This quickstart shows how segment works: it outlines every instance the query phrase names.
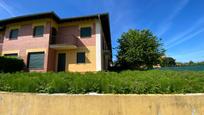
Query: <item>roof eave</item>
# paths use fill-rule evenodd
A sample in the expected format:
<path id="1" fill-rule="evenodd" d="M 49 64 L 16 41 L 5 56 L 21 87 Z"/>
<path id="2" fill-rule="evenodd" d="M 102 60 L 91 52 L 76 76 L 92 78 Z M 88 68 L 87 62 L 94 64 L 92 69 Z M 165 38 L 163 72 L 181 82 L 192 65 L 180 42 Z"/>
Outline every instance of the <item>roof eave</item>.
<path id="1" fill-rule="evenodd" d="M 112 45 L 111 38 L 110 25 L 109 14 L 107 13 L 103 13 L 105 14 L 100 14 L 98 15 L 100 18 L 102 24 L 102 28 L 107 42 L 109 50 L 111 51 L 111 58 L 112 56 Z"/>
<path id="2" fill-rule="evenodd" d="M 59 23 L 68 22 L 83 20 L 92 19 L 96 19 L 100 18 L 105 37 L 107 41 L 109 49 L 112 52 L 111 38 L 110 27 L 109 14 L 107 13 L 93 15 L 77 17 L 67 18 L 61 19 L 54 13 L 56 12 L 44 12 L 46 13 L 41 13 L 28 15 L 20 16 L 7 19 L 3 20 L 0 20 L 0 31 L 5 29 L 5 26 L 10 23 L 20 22 L 28 20 L 33 20 L 43 18 L 51 18 L 55 20 L 55 21 Z"/>

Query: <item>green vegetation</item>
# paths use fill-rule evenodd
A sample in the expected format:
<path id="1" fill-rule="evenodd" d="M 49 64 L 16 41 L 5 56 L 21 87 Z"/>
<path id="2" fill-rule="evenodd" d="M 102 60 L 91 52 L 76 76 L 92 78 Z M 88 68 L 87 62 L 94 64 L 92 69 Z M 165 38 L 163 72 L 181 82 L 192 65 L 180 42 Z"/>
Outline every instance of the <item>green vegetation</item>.
<path id="1" fill-rule="evenodd" d="M 190 61 L 185 63 L 179 62 L 177 62 L 176 65 L 179 66 L 195 66 L 204 65 L 204 61 L 200 62 L 196 62 Z"/>
<path id="2" fill-rule="evenodd" d="M 162 57 L 161 60 L 160 65 L 163 67 L 171 67 L 176 66 L 176 62 L 174 58 L 170 57 Z"/>
<path id="3" fill-rule="evenodd" d="M 153 70 L 148 71 L 124 71 L 119 73 L 113 72 L 83 73 L 85 74 L 75 73 L 22 73 L 4 73 L 0 74 L 0 91 L 23 92 L 48 93 L 60 93 L 79 94 L 83 94 L 91 92 L 103 93 L 126 94 L 157 94 L 188 93 L 204 93 L 204 72 L 183 72 L 171 71 Z"/>
<path id="4" fill-rule="evenodd" d="M 122 67 L 120 68 L 125 68 L 130 67 L 127 69 L 148 69 L 153 67 L 153 65 L 156 65 L 160 63 L 160 60 L 159 60 L 162 55 L 164 55 L 164 50 L 162 47 L 161 40 L 156 36 L 149 30 L 139 30 L 131 29 L 127 32 L 122 34 L 118 41 L 119 44 L 117 58 L 117 66 Z"/>
<path id="5" fill-rule="evenodd" d="M 22 59 L 21 59 L 14 57 L 0 56 L 0 72 L 5 72 L 3 73 L 10 72 L 15 72 L 23 70 L 23 69 L 25 65 Z"/>

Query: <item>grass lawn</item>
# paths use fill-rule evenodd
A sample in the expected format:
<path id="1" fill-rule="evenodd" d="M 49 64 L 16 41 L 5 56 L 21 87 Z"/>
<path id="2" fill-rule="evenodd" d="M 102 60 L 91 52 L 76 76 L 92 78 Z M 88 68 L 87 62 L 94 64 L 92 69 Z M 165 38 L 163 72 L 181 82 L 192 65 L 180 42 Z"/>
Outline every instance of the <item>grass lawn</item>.
<path id="1" fill-rule="evenodd" d="M 92 92 L 102 93 L 127 94 L 157 94 L 188 93 L 204 93 L 204 72 L 192 72 L 188 71 L 184 72 L 171 71 L 153 70 L 148 71 L 124 71 L 119 73 L 113 72 L 109 72 L 87 73 L 83 74 L 77 73 L 22 73 L 15 73 L 11 74 L 9 73 L 5 73 L 0 74 L 0 91 L 19 92 L 24 92 L 45 93 L 61 93 L 78 94 L 82 94 Z"/>

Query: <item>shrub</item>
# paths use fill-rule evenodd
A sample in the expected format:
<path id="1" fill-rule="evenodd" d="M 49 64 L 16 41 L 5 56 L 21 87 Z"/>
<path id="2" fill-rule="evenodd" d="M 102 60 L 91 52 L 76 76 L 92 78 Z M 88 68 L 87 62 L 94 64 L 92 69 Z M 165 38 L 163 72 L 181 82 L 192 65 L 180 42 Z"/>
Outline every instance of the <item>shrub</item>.
<path id="1" fill-rule="evenodd" d="M 13 57 L 10 57 L 0 56 L 0 72 L 4 72 L 5 73 L 10 72 L 14 72 L 21 71 L 24 67 L 25 65 L 22 59 L 17 58 Z"/>
<path id="2" fill-rule="evenodd" d="M 123 71 L 119 73 L 113 72 L 83 73 L 85 74 L 75 73 L 66 73 L 62 72 L 58 73 L 26 73 L 22 72 L 12 73 L 4 73 L 0 74 L 0 91 L 23 92 L 46 93 L 60 93 L 79 94 L 83 94 L 91 92 L 95 92 L 105 94 L 113 93 L 114 94 L 148 94 L 146 93 L 155 94 L 159 94 L 190 93 L 204 93 L 204 72 L 181 72 L 173 71 L 153 70 L 148 71 Z"/>

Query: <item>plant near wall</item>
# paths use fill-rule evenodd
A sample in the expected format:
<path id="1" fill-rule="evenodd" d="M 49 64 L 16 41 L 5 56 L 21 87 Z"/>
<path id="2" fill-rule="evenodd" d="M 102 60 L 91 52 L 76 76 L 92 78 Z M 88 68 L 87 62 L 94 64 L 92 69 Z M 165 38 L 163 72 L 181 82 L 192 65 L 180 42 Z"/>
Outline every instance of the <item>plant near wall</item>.
<path id="1" fill-rule="evenodd" d="M 19 92 L 23 92 L 46 93 L 59 93 L 78 94 L 82 94 L 93 93 L 93 92 L 101 94 L 147 94 L 164 94 L 187 93 L 204 93 L 204 72 L 178 71 L 148 70 L 150 71 L 121 71 L 120 73 L 114 72 L 109 72 L 87 73 L 67 73 L 63 72 L 57 73 L 50 72 L 46 73 L 38 73 L 34 72 L 30 73 L 18 72 L 10 74 L 11 73 L 0 73 L 0 91 Z"/>
<path id="2" fill-rule="evenodd" d="M 14 57 L 0 56 L 0 72 L 4 72 L 5 73 L 10 72 L 10 73 L 19 71 L 24 70 L 22 69 L 26 66 L 25 65 L 22 59 Z"/>

